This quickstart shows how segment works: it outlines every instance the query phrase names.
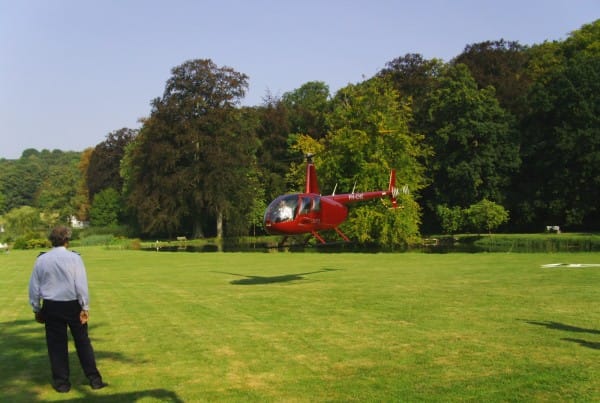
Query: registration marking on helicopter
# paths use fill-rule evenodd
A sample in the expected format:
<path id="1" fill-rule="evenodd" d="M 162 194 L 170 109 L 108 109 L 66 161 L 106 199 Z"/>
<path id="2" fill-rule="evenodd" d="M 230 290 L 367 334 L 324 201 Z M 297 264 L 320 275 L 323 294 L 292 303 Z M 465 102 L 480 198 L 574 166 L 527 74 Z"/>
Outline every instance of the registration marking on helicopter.
<path id="1" fill-rule="evenodd" d="M 362 193 L 353 193 L 349 195 L 349 200 L 363 200 L 364 198 L 364 194 Z"/>

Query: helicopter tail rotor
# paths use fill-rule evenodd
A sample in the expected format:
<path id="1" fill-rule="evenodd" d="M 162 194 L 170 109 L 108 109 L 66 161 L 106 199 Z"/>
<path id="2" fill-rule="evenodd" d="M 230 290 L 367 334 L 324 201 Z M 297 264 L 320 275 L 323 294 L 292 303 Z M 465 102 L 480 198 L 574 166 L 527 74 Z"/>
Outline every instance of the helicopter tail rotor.
<path id="1" fill-rule="evenodd" d="M 397 197 L 399 193 L 398 189 L 395 185 L 396 181 L 396 173 L 395 169 L 392 169 L 390 173 L 390 177 L 388 189 L 388 193 L 390 194 L 390 198 L 392 203 L 392 208 L 397 208 Z"/>
<path id="2" fill-rule="evenodd" d="M 403 194 L 409 194 L 410 192 L 407 184 L 401 187 L 403 188 L 396 188 L 396 172 L 393 168 L 390 173 L 390 179 L 388 187 L 388 193 L 394 209 L 398 207 L 397 198 L 401 192 Z"/>

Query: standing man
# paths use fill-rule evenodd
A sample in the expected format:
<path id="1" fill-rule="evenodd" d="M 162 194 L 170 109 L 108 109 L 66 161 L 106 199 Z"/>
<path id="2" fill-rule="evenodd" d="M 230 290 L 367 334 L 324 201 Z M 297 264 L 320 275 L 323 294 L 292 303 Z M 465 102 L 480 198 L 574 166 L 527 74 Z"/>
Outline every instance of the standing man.
<path id="1" fill-rule="evenodd" d="M 67 326 L 69 327 L 74 340 L 79 360 L 84 373 L 89 380 L 92 389 L 100 389 L 106 386 L 96 366 L 95 356 L 88 334 L 89 300 L 86 270 L 82 259 L 77 253 L 67 250 L 72 230 L 63 226 L 58 226 L 51 231 L 49 238 L 53 247 L 49 252 L 40 254 L 35 263 L 29 285 L 29 298 L 37 322 L 45 324 L 46 341 L 52 372 L 53 386 L 56 391 L 63 393 L 70 391 Z"/>

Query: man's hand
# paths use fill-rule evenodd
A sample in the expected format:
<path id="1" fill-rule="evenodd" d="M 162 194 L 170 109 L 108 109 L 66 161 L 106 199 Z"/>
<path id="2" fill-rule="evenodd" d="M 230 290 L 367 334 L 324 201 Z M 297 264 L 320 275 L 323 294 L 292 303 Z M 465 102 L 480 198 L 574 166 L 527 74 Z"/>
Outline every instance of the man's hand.
<path id="1" fill-rule="evenodd" d="M 80 320 L 81 324 L 85 324 L 88 322 L 89 318 L 89 312 L 84 310 L 83 309 L 80 313 Z"/>
<path id="2" fill-rule="evenodd" d="M 33 313 L 35 314 L 35 318 L 36 322 L 43 324 L 45 323 L 45 318 L 42 312 L 40 311 Z"/>

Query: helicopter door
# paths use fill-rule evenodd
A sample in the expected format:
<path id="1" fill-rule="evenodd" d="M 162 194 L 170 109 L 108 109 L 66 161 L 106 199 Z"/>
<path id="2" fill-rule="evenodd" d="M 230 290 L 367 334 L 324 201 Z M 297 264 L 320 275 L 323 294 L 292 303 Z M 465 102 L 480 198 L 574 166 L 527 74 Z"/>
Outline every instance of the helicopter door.
<path id="1" fill-rule="evenodd" d="M 302 197 L 301 198 L 300 209 L 298 214 L 300 215 L 304 215 L 308 214 L 311 210 L 312 203 L 312 199 L 313 198 L 304 196 Z"/>

